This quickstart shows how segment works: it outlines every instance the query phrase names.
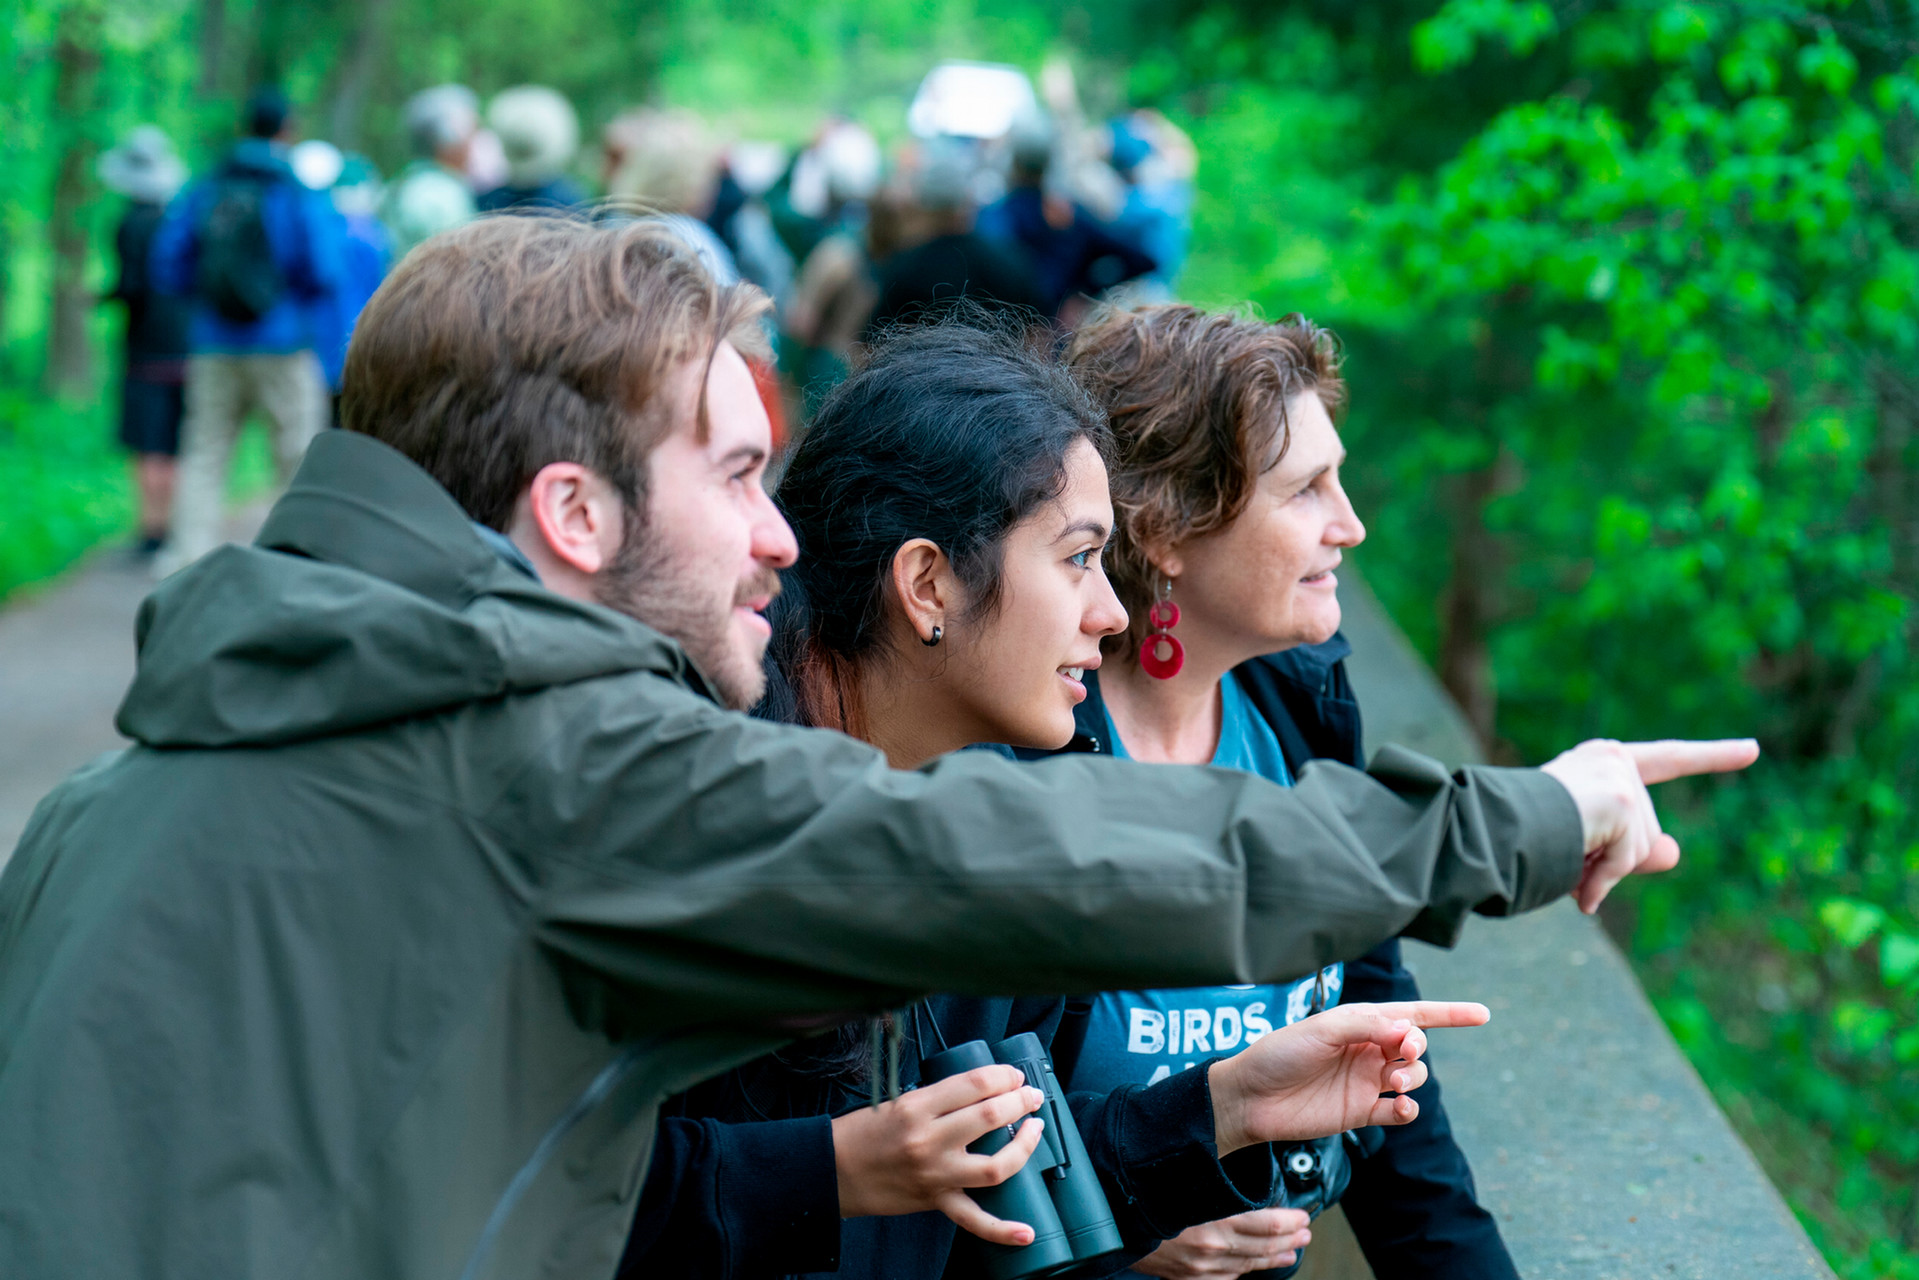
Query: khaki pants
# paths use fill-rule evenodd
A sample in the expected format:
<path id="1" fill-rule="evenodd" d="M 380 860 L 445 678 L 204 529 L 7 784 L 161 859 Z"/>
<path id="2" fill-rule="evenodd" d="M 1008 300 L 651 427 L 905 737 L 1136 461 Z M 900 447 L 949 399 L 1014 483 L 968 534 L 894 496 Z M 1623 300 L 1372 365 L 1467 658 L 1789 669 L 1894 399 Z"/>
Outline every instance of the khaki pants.
<path id="1" fill-rule="evenodd" d="M 192 562 L 223 542 L 224 500 L 233 446 L 250 410 L 259 409 L 273 425 L 275 458 L 282 484 L 288 480 L 312 439 L 327 425 L 328 403 L 322 372 L 312 351 L 289 354 L 199 355 L 190 357 L 187 368 L 185 410 L 169 541 L 156 560 L 156 571 L 164 576 Z"/>

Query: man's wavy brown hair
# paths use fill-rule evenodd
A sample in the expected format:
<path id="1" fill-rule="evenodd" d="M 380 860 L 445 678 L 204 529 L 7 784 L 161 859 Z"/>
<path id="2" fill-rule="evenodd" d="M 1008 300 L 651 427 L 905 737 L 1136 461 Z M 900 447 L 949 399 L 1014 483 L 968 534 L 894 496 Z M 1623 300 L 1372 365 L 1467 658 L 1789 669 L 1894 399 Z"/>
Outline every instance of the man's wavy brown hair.
<path id="1" fill-rule="evenodd" d="M 1329 331 L 1294 313 L 1272 323 L 1252 316 L 1172 304 L 1100 312 L 1078 331 L 1064 356 L 1071 371 L 1106 409 L 1115 441 L 1111 485 L 1117 525 L 1105 556 L 1107 571 L 1132 620 L 1128 633 L 1107 643 L 1126 654 L 1136 653 L 1148 630 L 1145 618 L 1159 577 L 1146 549 L 1165 549 L 1192 538 L 1224 530 L 1245 510 L 1261 474 L 1279 463 L 1289 445 L 1288 402 L 1304 392 L 1317 392 L 1330 415 L 1342 411 L 1346 396 L 1337 341 Z"/>
<path id="2" fill-rule="evenodd" d="M 475 520 L 504 532 L 520 495 L 541 468 L 555 462 L 578 462 L 605 477 L 626 498 L 630 523 L 643 503 L 646 458 L 670 429 L 677 406 L 664 394 L 673 371 L 691 362 L 708 363 L 722 340 L 731 342 L 750 358 L 769 355 L 759 320 L 769 303 L 752 285 L 720 286 L 686 244 L 657 222 L 502 214 L 435 236 L 409 253 L 375 294 L 357 322 L 343 373 L 341 423 L 395 447 L 433 475 Z"/>

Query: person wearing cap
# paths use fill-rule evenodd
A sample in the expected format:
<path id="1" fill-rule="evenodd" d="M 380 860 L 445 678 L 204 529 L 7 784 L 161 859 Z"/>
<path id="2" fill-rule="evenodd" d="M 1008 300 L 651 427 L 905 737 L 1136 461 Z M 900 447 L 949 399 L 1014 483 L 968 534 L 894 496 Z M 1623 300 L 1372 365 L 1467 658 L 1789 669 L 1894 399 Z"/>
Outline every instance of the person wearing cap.
<path id="1" fill-rule="evenodd" d="M 184 405 L 188 344 L 188 309 L 184 300 L 154 289 L 148 267 L 151 244 L 165 216 L 166 206 L 186 180 L 186 170 L 166 134 L 155 126 L 141 126 L 101 158 L 97 172 L 103 185 L 129 202 L 115 230 L 117 273 L 113 289 L 101 300 L 122 303 L 126 309 L 119 440 L 133 454 L 137 501 L 137 550 L 142 557 L 151 557 L 162 546 L 168 529 Z"/>
<path id="2" fill-rule="evenodd" d="M 291 129 L 288 99 L 276 88 L 254 92 L 243 115 L 243 135 L 214 170 L 176 198 L 153 241 L 149 264 L 156 289 L 190 301 L 189 340 L 181 450 L 167 543 L 155 558 L 155 570 L 164 577 L 208 552 L 222 541 L 224 497 L 232 447 L 250 412 L 260 409 L 273 424 L 276 461 L 283 477 L 290 476 L 310 441 L 327 424 L 327 386 L 313 346 L 312 311 L 340 287 L 343 269 L 343 227 L 328 200 L 300 183 L 287 159 Z"/>
<path id="3" fill-rule="evenodd" d="M 467 174 L 468 154 L 480 127 L 478 99 L 469 88 L 449 83 L 422 90 L 409 99 L 403 110 L 404 125 L 415 159 L 398 174 L 380 210 L 392 237 L 396 261 L 425 239 L 470 220 L 478 211 Z"/>
<path id="4" fill-rule="evenodd" d="M 585 203 L 584 191 L 565 172 L 577 153 L 579 138 L 578 116 L 565 96 L 546 86 L 526 85 L 505 90 L 493 98 L 486 111 L 487 123 L 502 145 L 507 168 L 506 182 L 483 193 L 476 202 L 481 212 L 494 212 L 511 209 L 564 210 Z"/>

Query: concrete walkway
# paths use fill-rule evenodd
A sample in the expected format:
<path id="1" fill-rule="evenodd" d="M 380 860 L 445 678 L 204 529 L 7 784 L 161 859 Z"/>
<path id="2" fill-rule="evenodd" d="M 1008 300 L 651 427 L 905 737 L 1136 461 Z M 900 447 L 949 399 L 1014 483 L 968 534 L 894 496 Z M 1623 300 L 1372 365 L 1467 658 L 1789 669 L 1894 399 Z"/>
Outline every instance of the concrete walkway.
<path id="1" fill-rule="evenodd" d="M 1496 1215 L 1523 1274 L 1536 1280 L 1619 1280 L 1772 1277 L 1812 1280 L 1831 1274 L 1659 1022 L 1621 956 L 1596 925 L 1565 904 L 1515 921 L 1475 920 L 1454 952 L 1408 943 L 1408 957 L 1429 996 L 1483 1001 L 1496 1015 L 1487 1029 L 1435 1033 L 1434 1059 L 1461 1142 L 1475 1166 L 1482 1199 Z M 0 863 L 10 853 L 37 799 L 79 764 L 120 744 L 111 720 L 133 668 L 133 620 L 148 580 L 121 559 L 104 553 L 49 590 L 0 613 Z M 1470 732 L 1418 657 L 1356 577 L 1345 573 L 1346 630 L 1356 649 L 1349 665 L 1364 708 L 1369 743 L 1399 742 L 1456 764 L 1478 758 Z M 1309 1258 L 1315 1278 L 1368 1276 L 1343 1222 L 1326 1220 Z"/>
<path id="2" fill-rule="evenodd" d="M 138 603 L 151 584 L 149 576 L 122 553 L 102 553 L 52 588 L 0 611 L 0 866 L 10 855 L 36 803 L 67 773 L 103 752 L 125 744 L 111 722 L 134 669 L 133 627 Z"/>
<path id="3" fill-rule="evenodd" d="M 112 723 L 135 668 L 134 626 L 139 605 L 153 585 L 150 572 L 122 549 L 110 548 L 95 553 L 58 581 L 0 608 L 0 867 L 4 867 L 40 798 L 71 772 L 102 753 L 127 745 Z M 229 517 L 228 537 L 249 541 L 264 519 L 269 504 L 263 500 L 245 506 Z"/>

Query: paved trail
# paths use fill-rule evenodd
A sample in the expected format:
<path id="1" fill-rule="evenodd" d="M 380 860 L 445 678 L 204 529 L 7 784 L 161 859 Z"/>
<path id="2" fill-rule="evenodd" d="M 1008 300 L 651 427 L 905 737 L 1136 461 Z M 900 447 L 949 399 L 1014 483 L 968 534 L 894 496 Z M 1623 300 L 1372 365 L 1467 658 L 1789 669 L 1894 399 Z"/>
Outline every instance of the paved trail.
<path id="1" fill-rule="evenodd" d="M 1533 1280 L 1758 1277 L 1810 1280 L 1831 1275 L 1664 1030 L 1618 952 L 1597 926 L 1565 904 L 1513 922 L 1472 921 L 1460 948 L 1450 952 L 1408 943 L 1408 959 L 1429 996 L 1484 1001 L 1496 1016 L 1485 1030 L 1435 1032 L 1433 1056 L 1462 1145 L 1475 1165 L 1482 1200 L 1495 1212 L 1523 1274 Z M 133 668 L 132 622 L 147 579 L 109 553 L 36 597 L 0 613 L 0 864 L 4 863 L 38 798 L 78 765 L 121 744 L 111 720 Z M 1360 692 L 1371 747 L 1395 740 L 1455 764 L 1478 758 L 1471 735 L 1424 665 L 1356 579 L 1343 590 L 1355 686 Z M 1368 1278 L 1342 1221 L 1326 1220 L 1308 1260 L 1313 1280 Z"/>
<path id="2" fill-rule="evenodd" d="M 58 581 L 0 610 L 0 867 L 4 867 L 38 800 L 65 776 L 97 755 L 126 745 L 112 721 L 134 671 L 134 623 L 140 602 L 153 585 L 146 567 L 136 565 L 123 549 L 106 549 L 95 554 Z M 229 537 L 249 539 L 265 517 L 266 503 L 257 501 L 236 512 L 229 521 Z"/>
<path id="3" fill-rule="evenodd" d="M 51 589 L 0 612 L 0 750 L 0 865 L 9 855 L 39 798 L 76 766 L 123 743 L 111 720 L 134 670 L 133 625 L 138 603 L 151 581 L 123 557 L 105 554 Z"/>

